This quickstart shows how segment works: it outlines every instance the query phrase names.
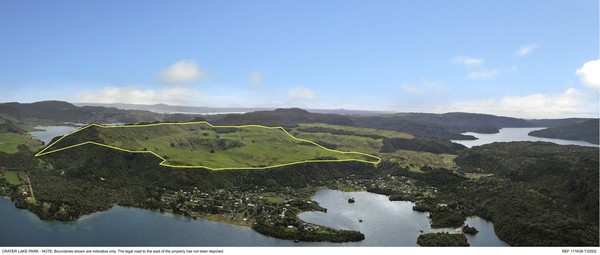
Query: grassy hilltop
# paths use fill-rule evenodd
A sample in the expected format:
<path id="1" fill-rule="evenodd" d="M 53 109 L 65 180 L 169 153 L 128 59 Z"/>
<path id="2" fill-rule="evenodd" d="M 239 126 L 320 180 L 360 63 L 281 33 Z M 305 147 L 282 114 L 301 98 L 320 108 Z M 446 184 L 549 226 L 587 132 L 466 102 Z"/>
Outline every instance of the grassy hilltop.
<path id="1" fill-rule="evenodd" d="M 40 155 L 57 152 L 86 144 L 92 144 L 109 147 L 116 149 L 142 153 L 147 152 L 163 159 L 162 165 L 180 167 L 205 167 L 212 170 L 243 168 L 266 168 L 276 166 L 306 162 L 359 161 L 377 164 L 380 158 L 357 152 L 345 152 L 328 149 L 308 140 L 293 137 L 282 128 L 253 125 L 243 126 L 213 126 L 206 122 L 191 122 L 189 123 L 161 123 L 157 124 L 108 127 L 97 125 L 92 125 L 66 136 L 47 147 Z"/>

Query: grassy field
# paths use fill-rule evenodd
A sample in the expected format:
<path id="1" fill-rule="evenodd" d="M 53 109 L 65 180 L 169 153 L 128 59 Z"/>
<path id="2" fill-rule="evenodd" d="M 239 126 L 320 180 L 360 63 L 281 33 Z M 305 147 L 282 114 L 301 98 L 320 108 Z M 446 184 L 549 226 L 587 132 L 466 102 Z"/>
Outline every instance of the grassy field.
<path id="1" fill-rule="evenodd" d="M 188 124 L 164 124 L 152 126 L 98 127 L 91 127 L 68 136 L 46 149 L 45 151 L 50 151 L 85 142 L 91 141 L 131 151 L 152 151 L 166 160 L 164 164 L 179 166 L 202 166 L 210 168 L 262 168 L 276 165 L 310 161 L 339 160 L 361 160 L 373 163 L 377 162 L 378 158 L 358 153 L 346 153 L 325 149 L 309 142 L 296 139 L 279 128 L 270 128 L 255 126 L 233 127 L 213 127 L 207 124 L 196 123 Z"/>
<path id="2" fill-rule="evenodd" d="M 265 200 L 271 203 L 279 204 L 283 204 L 285 201 L 282 199 L 278 197 L 265 197 Z"/>
<path id="3" fill-rule="evenodd" d="M 382 130 L 369 128 L 365 128 L 346 126 L 334 125 L 319 123 L 300 123 L 298 128 L 313 128 L 317 127 L 335 130 L 347 131 L 355 133 L 358 135 L 364 135 L 366 136 L 371 135 L 382 136 L 390 138 L 394 138 L 411 139 L 415 137 L 410 134 L 406 133 L 387 130 Z"/>
<path id="4" fill-rule="evenodd" d="M 17 185 L 21 184 L 21 180 L 20 180 L 18 172 L 12 171 L 8 171 L 4 173 L 4 177 L 9 184 L 13 185 Z"/>
<path id="5" fill-rule="evenodd" d="M 311 140 L 316 142 L 326 147 L 342 151 L 357 151 L 370 154 L 377 154 L 380 150 L 383 145 L 382 139 L 375 139 L 367 137 L 358 136 L 352 135 L 342 135 L 326 133 L 316 132 L 304 132 L 292 131 L 291 134 L 299 138 Z M 333 144 L 334 146 L 330 146 Z"/>
<path id="6" fill-rule="evenodd" d="M 375 129 L 333 125 L 317 123 L 301 123 L 298 128 L 292 129 L 291 133 L 297 137 L 314 141 L 321 144 L 326 147 L 333 147 L 330 145 L 335 145 L 334 149 L 342 151 L 357 151 L 370 154 L 377 154 L 383 145 L 382 137 L 392 138 L 413 139 L 412 135 L 400 132 L 385 130 L 379 130 Z"/>
<path id="7" fill-rule="evenodd" d="M 399 150 L 393 153 L 387 153 L 382 156 L 385 159 L 390 159 L 388 160 L 399 162 L 401 167 L 407 168 L 411 171 L 416 172 L 423 172 L 422 168 L 426 166 L 433 168 L 444 168 L 452 170 L 458 169 L 453 160 L 456 158 L 456 155 L 444 154 L 437 154 L 426 152 L 422 152 L 403 150 Z"/>
<path id="8" fill-rule="evenodd" d="M 0 151 L 8 153 L 14 153 L 18 152 L 17 147 L 18 145 L 23 144 L 33 149 L 41 146 L 40 142 L 33 139 L 28 135 L 19 134 L 11 133 L 0 133 Z"/>

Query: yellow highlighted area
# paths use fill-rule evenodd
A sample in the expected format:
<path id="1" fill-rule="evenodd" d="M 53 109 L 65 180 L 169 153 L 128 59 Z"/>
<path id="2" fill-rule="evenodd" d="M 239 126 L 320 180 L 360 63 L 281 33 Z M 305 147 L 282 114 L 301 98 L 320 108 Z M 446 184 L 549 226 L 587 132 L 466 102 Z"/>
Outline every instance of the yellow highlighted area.
<path id="1" fill-rule="evenodd" d="M 143 124 L 119 126 L 107 126 L 95 124 L 91 124 L 61 137 L 36 154 L 36 156 L 41 156 L 70 149 L 84 145 L 95 145 L 131 153 L 149 153 L 161 159 L 160 165 L 175 168 L 203 168 L 211 170 L 258 169 L 267 169 L 306 163 L 325 162 L 346 162 L 350 161 L 361 162 L 377 165 L 381 161 L 379 157 L 360 152 L 329 149 L 315 142 L 305 139 L 297 138 L 292 135 L 281 126 L 273 127 L 259 125 L 215 126 L 205 121 L 199 122 L 167 123 Z"/>

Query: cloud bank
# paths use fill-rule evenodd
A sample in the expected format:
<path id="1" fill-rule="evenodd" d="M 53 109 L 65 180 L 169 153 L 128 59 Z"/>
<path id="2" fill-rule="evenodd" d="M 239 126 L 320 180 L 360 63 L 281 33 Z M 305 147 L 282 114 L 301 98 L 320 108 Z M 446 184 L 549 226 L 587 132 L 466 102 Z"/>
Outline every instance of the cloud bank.
<path id="1" fill-rule="evenodd" d="M 493 98 L 453 104 L 438 107 L 438 111 L 448 112 L 449 111 L 455 111 L 491 114 L 525 118 L 547 118 L 584 117 L 597 116 L 598 112 L 598 102 L 596 98 L 580 91 L 574 88 L 569 88 L 563 92 L 553 94 L 541 93 L 519 96 L 506 96 L 498 98 Z"/>
<path id="2" fill-rule="evenodd" d="M 148 89 L 141 89 L 133 87 L 116 87 L 110 86 L 97 91 L 89 91 L 80 93 L 78 97 L 81 102 L 88 103 L 120 103 L 143 104 L 154 104 L 161 103 L 175 105 L 195 105 L 205 99 L 202 93 L 198 90 L 186 87 L 169 87 L 158 90 Z"/>

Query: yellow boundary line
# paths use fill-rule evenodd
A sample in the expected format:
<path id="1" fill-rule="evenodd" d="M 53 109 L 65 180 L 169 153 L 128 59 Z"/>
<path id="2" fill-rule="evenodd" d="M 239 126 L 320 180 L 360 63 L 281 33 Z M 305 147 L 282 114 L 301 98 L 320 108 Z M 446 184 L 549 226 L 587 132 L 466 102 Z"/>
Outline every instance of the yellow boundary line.
<path id="1" fill-rule="evenodd" d="M 348 152 L 331 149 L 325 147 L 312 141 L 295 137 L 281 126 L 272 127 L 260 125 L 221 126 L 215 126 L 205 121 L 198 122 L 166 123 L 144 124 L 117 126 L 105 126 L 97 124 L 91 124 L 67 134 L 63 136 L 51 144 L 47 146 L 35 155 L 37 157 L 89 144 L 105 147 L 129 153 L 149 153 L 163 160 L 158 165 L 176 168 L 204 168 L 210 170 L 253 170 L 268 169 L 292 165 L 308 163 L 339 162 L 347 162 L 354 161 L 372 164 L 376 166 L 380 163 L 382 159 L 376 156 L 360 152 Z M 125 128 L 148 127 L 166 125 L 196 125 L 199 124 L 205 124 L 213 128 L 241 128 L 254 127 L 270 129 L 279 129 L 296 141 L 306 142 L 328 151 L 345 154 L 356 154 L 368 157 L 376 160 L 375 162 L 361 159 L 347 159 L 325 160 L 306 160 L 263 167 L 230 167 L 216 168 L 205 166 L 188 166 L 172 165 L 165 163 L 167 160 L 156 153 L 152 151 L 137 151 L 129 150 L 109 145 L 91 141 L 84 142 L 66 147 L 48 151 L 47 150 L 66 137 L 73 134 L 93 126 L 101 128 Z"/>

